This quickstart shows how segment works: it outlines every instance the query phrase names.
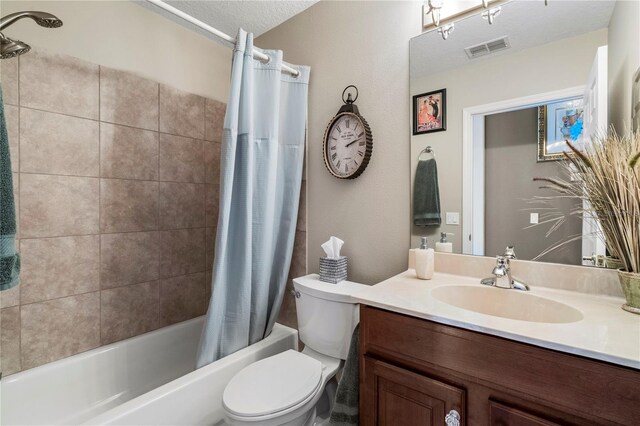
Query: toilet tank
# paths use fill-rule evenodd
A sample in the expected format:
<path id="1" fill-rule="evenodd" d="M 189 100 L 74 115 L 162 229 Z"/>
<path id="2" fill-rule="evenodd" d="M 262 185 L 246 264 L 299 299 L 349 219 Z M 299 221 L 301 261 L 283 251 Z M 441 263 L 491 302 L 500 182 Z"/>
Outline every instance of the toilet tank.
<path id="1" fill-rule="evenodd" d="M 359 311 L 358 304 L 352 302 L 351 295 L 356 292 L 369 286 L 346 281 L 335 284 L 327 283 L 320 280 L 317 273 L 293 279 L 296 296 L 296 307 L 300 340 L 315 351 L 334 358 L 346 359 L 353 331 L 359 321 Z"/>

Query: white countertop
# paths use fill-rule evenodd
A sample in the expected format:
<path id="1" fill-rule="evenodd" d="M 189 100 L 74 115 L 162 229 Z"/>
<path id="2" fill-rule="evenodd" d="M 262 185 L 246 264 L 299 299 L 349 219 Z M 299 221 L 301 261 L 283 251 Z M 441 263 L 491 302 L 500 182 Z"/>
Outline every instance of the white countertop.
<path id="1" fill-rule="evenodd" d="M 362 289 L 352 294 L 356 302 L 444 324 L 480 332 L 555 350 L 618 364 L 640 370 L 640 316 L 621 310 L 624 299 L 615 297 L 591 295 L 577 292 L 537 287 L 526 293 L 560 302 L 579 310 L 583 316 L 582 320 L 569 323 L 547 323 L 516 320 L 478 313 L 441 302 L 430 294 L 435 288 L 456 285 L 482 286 L 479 279 L 440 273 L 436 273 L 431 281 L 416 279 L 415 270 L 411 269 L 378 284 Z M 485 287 L 497 292 L 504 291 L 519 291 Z"/>

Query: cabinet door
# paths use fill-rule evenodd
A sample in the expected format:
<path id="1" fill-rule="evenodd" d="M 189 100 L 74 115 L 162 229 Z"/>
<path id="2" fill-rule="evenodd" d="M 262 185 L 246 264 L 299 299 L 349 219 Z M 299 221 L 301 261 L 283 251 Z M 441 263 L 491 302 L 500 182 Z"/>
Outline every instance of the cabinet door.
<path id="1" fill-rule="evenodd" d="M 490 426 L 558 426 L 559 424 L 542 418 L 538 416 L 494 401 L 490 401 L 489 409 L 490 413 Z"/>
<path id="2" fill-rule="evenodd" d="M 402 426 L 410 426 L 414 425 L 427 426 L 455 426 L 464 424 L 465 394 L 464 390 L 393 365 L 365 356 L 362 373 L 361 418 L 361 425 Z M 449 421 L 444 420 L 449 416 Z"/>

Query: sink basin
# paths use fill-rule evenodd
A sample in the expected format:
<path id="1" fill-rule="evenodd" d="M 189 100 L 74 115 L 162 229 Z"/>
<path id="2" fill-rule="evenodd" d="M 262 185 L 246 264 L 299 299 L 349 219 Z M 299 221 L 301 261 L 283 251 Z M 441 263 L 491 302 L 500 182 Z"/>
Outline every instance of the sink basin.
<path id="1" fill-rule="evenodd" d="M 486 287 L 478 285 L 478 287 L 466 286 L 446 286 L 433 289 L 431 293 L 433 297 L 440 301 L 453 306 L 478 313 L 499 317 L 517 320 L 541 323 L 569 323 L 582 320 L 583 316 L 580 311 L 568 305 L 545 298 L 515 290 Z"/>

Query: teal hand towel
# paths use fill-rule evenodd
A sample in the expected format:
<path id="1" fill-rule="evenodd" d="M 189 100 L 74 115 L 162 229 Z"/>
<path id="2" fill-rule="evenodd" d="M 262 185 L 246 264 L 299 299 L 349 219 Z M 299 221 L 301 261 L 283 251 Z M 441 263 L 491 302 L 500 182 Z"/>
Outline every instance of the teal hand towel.
<path id="1" fill-rule="evenodd" d="M 15 205 L 13 191 L 12 173 L 9 146 L 9 141 L 4 110 L 4 106 L 1 87 L 0 90 L 0 291 L 12 288 L 19 284 L 20 258 L 16 250 L 16 230 Z"/>
<path id="2" fill-rule="evenodd" d="M 342 374 L 336 393 L 334 406 L 330 415 L 330 426 L 357 426 L 359 423 L 359 359 L 360 355 L 359 334 L 359 323 L 355 328 L 351 338 L 350 347 Z"/>
<path id="3" fill-rule="evenodd" d="M 416 172 L 414 186 L 413 215 L 414 226 L 439 226 L 441 223 L 440 201 L 437 168 L 437 164 L 435 159 L 419 160 Z"/>

